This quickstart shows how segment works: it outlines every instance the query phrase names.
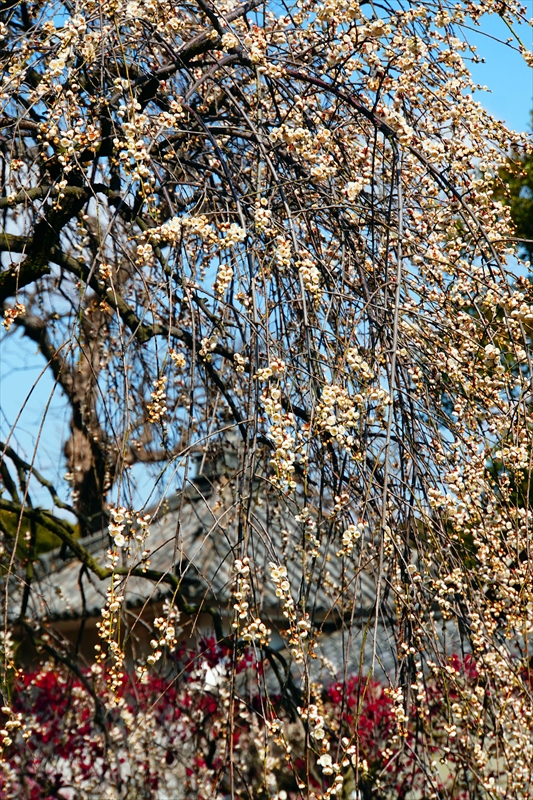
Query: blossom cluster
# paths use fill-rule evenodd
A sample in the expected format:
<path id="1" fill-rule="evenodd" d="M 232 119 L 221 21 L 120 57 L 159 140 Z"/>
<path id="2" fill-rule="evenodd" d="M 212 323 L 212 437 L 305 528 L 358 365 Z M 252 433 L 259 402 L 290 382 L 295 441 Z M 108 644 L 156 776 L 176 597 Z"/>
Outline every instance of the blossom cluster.
<path id="1" fill-rule="evenodd" d="M 305 644 L 311 629 L 308 612 L 301 613 L 297 608 L 291 593 L 291 587 L 286 567 L 270 562 L 269 567 L 271 579 L 276 587 L 275 594 L 279 599 L 283 616 L 288 621 L 290 638 L 288 642 L 296 664 L 302 664 L 306 656 Z"/>

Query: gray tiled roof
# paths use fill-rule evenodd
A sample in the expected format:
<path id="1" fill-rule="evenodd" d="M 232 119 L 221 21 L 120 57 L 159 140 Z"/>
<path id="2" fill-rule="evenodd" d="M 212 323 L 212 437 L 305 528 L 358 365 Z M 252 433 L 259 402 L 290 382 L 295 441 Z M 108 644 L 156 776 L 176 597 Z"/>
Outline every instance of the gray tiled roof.
<path id="1" fill-rule="evenodd" d="M 250 601 L 251 611 L 273 627 L 283 623 L 282 611 L 270 573 L 269 563 L 286 566 L 293 599 L 308 612 L 312 621 L 324 630 L 319 652 L 338 669 L 348 657 L 352 669 L 358 669 L 362 649 L 367 668 L 371 659 L 373 619 L 376 591 L 372 565 L 359 566 L 356 558 L 338 558 L 339 532 L 325 519 L 315 534 L 320 543 L 315 556 L 310 555 L 312 543 L 304 522 L 295 518 L 303 511 L 295 502 L 281 502 L 278 494 L 270 490 L 268 480 L 255 481 L 248 503 L 236 503 L 233 483 L 228 478 L 211 482 L 200 477 L 165 505 L 153 518 L 144 547 L 149 548 L 149 569 L 164 573 L 172 570 L 181 580 L 181 590 L 187 601 L 198 606 L 203 603 L 216 606 L 227 619 L 231 608 L 235 558 L 245 553 L 249 557 L 252 576 L 253 595 Z M 39 559 L 28 612 L 41 619 L 61 620 L 100 616 L 109 584 L 85 570 L 76 557 L 61 558 L 58 550 Z M 170 596 L 169 585 L 130 575 L 120 586 L 128 606 L 134 608 Z M 379 620 L 377 655 L 390 669 L 395 664 L 395 652 L 392 631 L 392 612 L 382 607 Z M 106 531 L 80 541 L 101 566 L 108 566 L 107 553 L 111 540 Z M 124 553 L 123 566 L 140 566 L 140 551 L 127 560 Z M 366 625 L 371 631 L 367 638 L 362 633 Z"/>
<path id="2" fill-rule="evenodd" d="M 333 625 L 341 614 L 351 610 L 355 598 L 357 606 L 356 615 L 366 615 L 371 612 L 375 595 L 374 581 L 367 571 L 358 570 L 355 563 L 338 558 L 339 539 L 325 528 L 317 533 L 321 541 L 317 558 L 308 557 L 309 542 L 304 535 L 304 525 L 294 518 L 300 509 L 294 504 L 281 505 L 270 494 L 256 487 L 246 512 L 233 499 L 231 481 L 206 493 L 193 483 L 186 493 L 175 497 L 150 525 L 146 545 L 149 550 L 149 569 L 161 572 L 174 571 L 182 580 L 183 590 L 190 602 L 200 603 L 204 598 L 226 610 L 230 598 L 235 558 L 241 555 L 243 547 L 248 555 L 253 576 L 254 600 L 256 607 L 276 617 L 279 603 L 269 571 L 269 564 L 273 562 L 287 567 L 293 598 L 298 602 L 305 596 L 306 611 Z M 37 579 L 34 595 L 34 613 L 54 619 L 98 614 L 105 602 L 107 583 L 84 571 L 77 558 L 60 559 L 58 550 L 43 556 L 36 571 Z M 154 585 L 154 581 L 129 575 L 126 585 L 126 601 L 134 605 L 169 594 L 168 584 Z M 106 555 L 111 540 L 105 531 L 80 542 L 102 566 L 107 566 Z M 137 566 L 142 562 L 134 557 L 123 565 Z M 303 577 L 306 573 L 310 579 L 307 584 Z"/>

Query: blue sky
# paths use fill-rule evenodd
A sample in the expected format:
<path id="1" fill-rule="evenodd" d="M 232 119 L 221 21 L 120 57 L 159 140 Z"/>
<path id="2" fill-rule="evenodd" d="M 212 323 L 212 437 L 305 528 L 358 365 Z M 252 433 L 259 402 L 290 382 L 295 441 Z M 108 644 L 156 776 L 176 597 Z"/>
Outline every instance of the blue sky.
<path id="1" fill-rule="evenodd" d="M 478 48 L 478 54 L 486 59 L 486 64 L 472 65 L 472 74 L 477 82 L 487 86 L 491 93 L 479 93 L 477 98 L 494 116 L 506 122 L 509 127 L 519 131 L 530 131 L 530 111 L 533 107 L 533 69 L 526 65 L 520 53 L 495 40 L 505 40 L 511 36 L 510 31 L 498 15 L 487 16 L 482 19 L 480 27 L 468 33 L 468 41 Z M 516 28 L 516 32 L 523 43 L 529 50 L 533 50 L 533 28 L 523 25 Z M 526 0 L 523 4 L 527 7 L 529 18 L 533 18 L 533 0 Z"/>

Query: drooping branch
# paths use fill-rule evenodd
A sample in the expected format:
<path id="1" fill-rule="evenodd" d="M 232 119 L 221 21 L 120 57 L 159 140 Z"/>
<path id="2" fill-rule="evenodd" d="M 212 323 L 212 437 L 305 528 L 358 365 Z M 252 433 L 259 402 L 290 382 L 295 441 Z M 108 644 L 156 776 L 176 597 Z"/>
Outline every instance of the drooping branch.
<path id="1" fill-rule="evenodd" d="M 50 274 L 50 263 L 53 253 L 57 248 L 62 228 L 78 213 L 92 195 L 88 190 L 77 186 L 66 186 L 63 191 L 65 197 L 60 206 L 50 207 L 41 219 L 35 225 L 32 234 L 23 245 L 23 237 L 2 233 L 0 237 L 1 250 L 9 249 L 25 254 L 24 260 L 7 270 L 0 272 L 0 303 L 46 275 Z M 35 197 L 45 197 L 49 191 L 49 187 L 35 187 Z M 22 191 L 18 202 L 22 203 L 27 198 Z"/>

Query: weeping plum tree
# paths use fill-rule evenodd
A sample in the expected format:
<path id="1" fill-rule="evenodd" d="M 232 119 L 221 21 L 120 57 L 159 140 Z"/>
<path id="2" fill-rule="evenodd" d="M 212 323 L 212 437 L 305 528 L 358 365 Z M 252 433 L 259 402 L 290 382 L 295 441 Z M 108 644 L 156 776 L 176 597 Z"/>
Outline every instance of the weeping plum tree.
<path id="1" fill-rule="evenodd" d="M 513 275 L 516 242 L 507 206 L 493 195 L 509 151 L 527 152 L 528 143 L 483 111 L 467 66 L 478 58 L 467 37 L 487 13 L 501 15 L 529 64 L 532 58 L 518 38 L 526 10 L 513 0 L 400 1 L 118 0 L 9 0 L 0 6 L 2 212 L 0 294 L 4 307 L 4 352 L 30 339 L 41 375 L 50 375 L 70 410 L 62 443 L 64 481 L 37 468 L 48 437 L 39 427 L 33 451 L 23 450 L 15 418 L 2 425 L 3 633 L 2 796 L 53 797 L 527 798 L 533 781 L 533 732 L 530 645 L 533 621 L 530 491 L 515 491 L 531 479 L 533 291 L 528 281 Z M 131 540 L 151 536 L 136 481 L 151 475 L 158 504 L 190 480 L 193 454 L 224 447 L 237 439 L 228 552 L 235 578 L 217 606 L 191 602 L 172 561 L 159 572 L 132 555 Z M 88 671 L 30 608 L 40 589 L 33 560 L 55 541 L 106 594 L 96 663 Z M 264 577 L 278 598 L 283 618 L 275 648 L 256 581 L 259 532 L 249 503 L 259 480 L 271 502 L 293 515 Z M 139 574 L 172 592 L 155 624 L 152 656 L 140 656 L 129 674 L 124 661 L 125 586 Z M 322 684 L 313 665 L 327 625 L 312 614 L 310 586 L 325 585 L 338 612 L 325 621 L 343 632 L 343 670 Z M 179 643 L 179 615 L 205 612 L 213 617 L 214 633 L 193 655 Z M 108 561 L 92 557 L 87 537 L 109 525 Z M 15 654 L 21 636 L 30 637 L 41 662 L 25 669 Z M 374 585 L 373 601 L 362 624 L 357 613 L 362 574 Z M 389 659 L 377 642 L 386 616 Z"/>

